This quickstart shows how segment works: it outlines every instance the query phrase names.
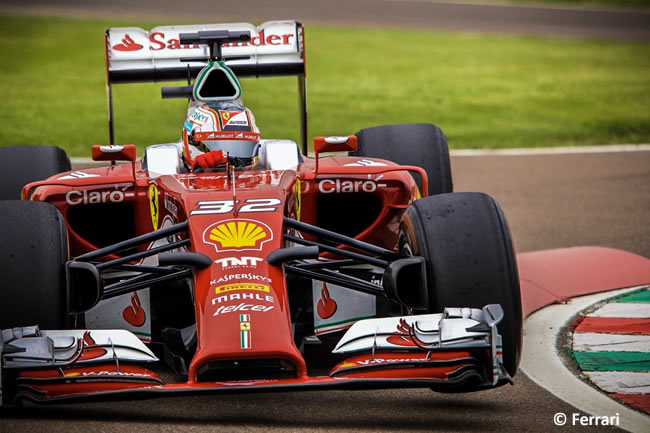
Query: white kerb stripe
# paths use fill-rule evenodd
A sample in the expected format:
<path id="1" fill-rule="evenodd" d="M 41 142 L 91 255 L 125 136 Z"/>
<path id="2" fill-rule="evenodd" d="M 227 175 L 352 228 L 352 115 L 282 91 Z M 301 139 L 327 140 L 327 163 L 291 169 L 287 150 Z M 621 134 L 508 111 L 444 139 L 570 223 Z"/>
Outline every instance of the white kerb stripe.
<path id="1" fill-rule="evenodd" d="M 615 334 L 593 333 L 573 333 L 573 351 L 601 352 L 650 352 L 650 335 L 629 335 Z"/>
<path id="2" fill-rule="evenodd" d="M 650 303 L 627 303 L 624 302 L 620 303 L 608 303 L 587 316 L 591 317 L 626 318 L 650 318 Z"/>
<path id="3" fill-rule="evenodd" d="M 613 393 L 638 394 L 646 394 L 650 393 L 650 373 L 646 372 L 592 372 L 584 371 L 591 381 L 606 392 Z"/>

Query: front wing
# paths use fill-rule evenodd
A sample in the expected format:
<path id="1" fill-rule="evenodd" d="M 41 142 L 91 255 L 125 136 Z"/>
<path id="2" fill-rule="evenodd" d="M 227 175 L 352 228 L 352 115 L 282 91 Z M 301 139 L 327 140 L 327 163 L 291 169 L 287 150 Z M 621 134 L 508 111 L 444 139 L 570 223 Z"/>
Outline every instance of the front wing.
<path id="1" fill-rule="evenodd" d="M 39 402 L 65 402 L 73 400 L 117 400 L 200 394 L 287 391 L 315 389 L 367 389 L 429 387 L 435 390 L 454 391 L 476 390 L 496 386 L 511 381 L 502 364 L 501 339 L 496 326 L 504 316 L 500 305 L 488 305 L 481 310 L 468 308 L 449 308 L 440 314 L 434 314 L 361 320 L 350 328 L 333 351 L 348 357 L 331 369 L 328 375 L 227 381 L 170 383 L 154 371 L 158 359 L 135 335 L 123 330 L 96 330 L 40 331 L 38 327 L 16 328 L 2 331 L 0 346 L 0 400 L 3 405 L 11 405 L 23 399 Z"/>

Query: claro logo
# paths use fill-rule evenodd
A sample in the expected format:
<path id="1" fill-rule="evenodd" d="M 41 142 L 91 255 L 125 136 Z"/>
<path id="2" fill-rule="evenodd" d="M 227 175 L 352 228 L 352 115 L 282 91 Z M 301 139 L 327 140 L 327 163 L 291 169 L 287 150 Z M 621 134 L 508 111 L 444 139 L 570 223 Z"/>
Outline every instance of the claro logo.
<path id="1" fill-rule="evenodd" d="M 66 203 L 72 206 L 84 204 L 111 203 L 118 203 L 123 202 L 125 198 L 134 196 L 134 192 L 124 192 L 124 189 L 129 188 L 120 189 L 116 186 L 114 190 L 76 190 L 68 191 L 65 196 Z"/>
<path id="2" fill-rule="evenodd" d="M 384 183 L 378 183 L 379 180 L 383 178 L 382 174 L 375 179 L 361 180 L 329 179 L 321 180 L 318 184 L 319 191 L 324 194 L 333 193 L 356 193 L 360 192 L 369 193 L 375 192 L 378 188 L 382 188 L 388 186 Z"/>

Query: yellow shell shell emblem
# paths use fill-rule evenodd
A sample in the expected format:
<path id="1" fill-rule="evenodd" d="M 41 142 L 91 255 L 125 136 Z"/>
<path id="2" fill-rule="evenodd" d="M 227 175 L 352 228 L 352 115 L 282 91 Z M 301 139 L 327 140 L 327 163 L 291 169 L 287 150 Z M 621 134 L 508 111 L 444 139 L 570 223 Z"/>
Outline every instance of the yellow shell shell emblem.
<path id="1" fill-rule="evenodd" d="M 155 184 L 151 184 L 148 189 L 149 202 L 150 206 L 152 220 L 153 230 L 157 230 L 158 226 L 159 208 L 158 194 L 158 190 Z"/>
<path id="2" fill-rule="evenodd" d="M 217 252 L 228 250 L 262 250 L 262 244 L 272 239 L 272 232 L 266 224 L 249 220 L 230 220 L 215 224 L 207 228 L 204 234 L 204 241 L 215 246 Z"/>

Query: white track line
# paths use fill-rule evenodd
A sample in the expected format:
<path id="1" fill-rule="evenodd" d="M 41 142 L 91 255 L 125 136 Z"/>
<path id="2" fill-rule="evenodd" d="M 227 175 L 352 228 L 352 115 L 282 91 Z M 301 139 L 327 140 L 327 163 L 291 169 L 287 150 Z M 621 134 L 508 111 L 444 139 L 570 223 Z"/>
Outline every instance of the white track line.
<path id="1" fill-rule="evenodd" d="M 516 156 L 539 155 L 576 154 L 598 153 L 627 152 L 650 151 L 650 144 L 622 144 L 620 145 L 582 146 L 537 148 L 519 148 L 497 149 L 454 149 L 450 150 L 451 156 Z"/>
<path id="2" fill-rule="evenodd" d="M 562 10 L 560 11 L 584 11 L 597 13 L 599 12 L 634 13 L 638 12 L 643 13 L 647 13 L 647 9 L 601 7 L 595 6 L 596 7 L 565 5 L 558 5 L 546 4 L 542 2 L 538 3 L 523 4 L 507 3 L 500 3 L 488 1 L 456 1 L 452 2 L 443 0 L 383 0 L 387 2 L 404 3 L 428 3 L 453 6 L 459 5 L 468 6 L 483 6 L 508 8 L 531 9 Z"/>
<path id="3" fill-rule="evenodd" d="M 521 370 L 536 383 L 564 401 L 581 411 L 596 416 L 614 416 L 619 413 L 620 427 L 633 432 L 646 433 L 650 430 L 650 417 L 633 410 L 617 402 L 583 382 L 566 368 L 557 351 L 556 344 L 560 330 L 581 311 L 605 299 L 638 289 L 629 288 L 575 298 L 569 303 L 548 306 L 534 313 L 526 319 L 524 330 L 524 344 L 521 365 Z M 566 414 L 570 421 L 572 414 Z"/>
<path id="4" fill-rule="evenodd" d="M 650 151 L 650 144 L 622 144 L 620 145 L 578 146 L 572 147 L 529 148 L 488 149 L 451 149 L 450 154 L 455 157 L 470 156 L 517 156 L 540 155 L 577 154 L 600 153 L 623 152 L 631 152 Z M 107 165 L 105 164 L 99 164 L 86 157 L 72 157 L 70 159 L 73 164 L 98 165 Z M 314 157 L 311 151 L 309 156 Z M 346 156 L 343 153 L 338 156 Z"/>

